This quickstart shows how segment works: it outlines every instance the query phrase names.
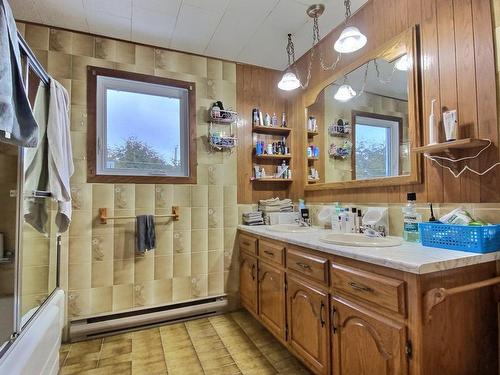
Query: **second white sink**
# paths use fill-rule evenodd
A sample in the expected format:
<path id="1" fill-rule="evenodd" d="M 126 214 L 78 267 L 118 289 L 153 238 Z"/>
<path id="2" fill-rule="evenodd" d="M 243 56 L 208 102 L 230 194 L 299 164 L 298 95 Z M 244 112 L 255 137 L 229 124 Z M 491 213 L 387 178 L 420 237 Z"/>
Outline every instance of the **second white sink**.
<path id="1" fill-rule="evenodd" d="M 275 224 L 277 225 L 272 225 L 267 227 L 268 232 L 269 231 L 279 232 L 290 233 L 302 233 L 307 232 L 315 230 L 314 229 L 310 227 L 300 226 L 297 224 Z"/>
<path id="2" fill-rule="evenodd" d="M 335 233 L 332 233 L 320 238 L 320 241 L 327 243 L 347 246 L 366 247 L 387 247 L 398 246 L 402 244 L 402 240 L 397 237 L 369 237 L 365 235 L 361 234 L 357 234 L 343 233 L 339 234 Z"/>

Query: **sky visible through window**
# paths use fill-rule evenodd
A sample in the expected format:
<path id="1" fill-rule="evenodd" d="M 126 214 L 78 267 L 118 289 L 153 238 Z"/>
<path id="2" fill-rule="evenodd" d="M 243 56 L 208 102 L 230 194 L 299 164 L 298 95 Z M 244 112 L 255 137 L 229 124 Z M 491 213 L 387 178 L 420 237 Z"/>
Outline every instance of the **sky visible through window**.
<path id="1" fill-rule="evenodd" d="M 174 157 L 175 148 L 180 145 L 180 100 L 175 98 L 108 89 L 107 94 L 107 150 L 116 149 L 123 146 L 131 139 L 142 142 L 147 145 L 148 149 L 153 151 L 164 160 L 166 164 L 171 164 Z M 181 157 L 177 152 L 177 158 Z"/>

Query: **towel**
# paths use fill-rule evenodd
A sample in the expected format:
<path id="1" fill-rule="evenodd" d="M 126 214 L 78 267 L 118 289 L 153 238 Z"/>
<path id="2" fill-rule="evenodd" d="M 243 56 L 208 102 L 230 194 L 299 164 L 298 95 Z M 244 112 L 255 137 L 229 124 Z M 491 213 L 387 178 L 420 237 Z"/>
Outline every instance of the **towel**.
<path id="1" fill-rule="evenodd" d="M 59 233 L 65 232 L 68 228 L 71 221 L 72 208 L 71 201 L 70 178 L 74 172 L 70 132 L 69 103 L 69 97 L 67 91 L 60 83 L 53 79 L 50 80 L 50 94 L 48 120 L 47 129 L 48 151 L 48 185 L 53 198 L 58 201 L 58 211 L 56 215 L 56 223 Z"/>
<path id="2" fill-rule="evenodd" d="M 0 0 L 0 141 L 24 147 L 36 147 L 38 140 L 38 126 L 33 115 L 27 95 L 23 84 L 21 62 L 16 25 L 9 5 L 6 0 Z"/>
<path id="3" fill-rule="evenodd" d="M 32 191 L 48 191 L 48 153 L 47 130 L 49 99 L 49 88 L 42 83 L 40 83 L 35 97 L 33 109 L 34 114 L 39 127 L 39 142 L 36 148 L 25 148 L 24 167 L 25 178 L 24 187 L 24 191 L 27 196 L 31 196 Z M 24 209 L 24 215 L 25 221 L 31 225 L 38 231 L 42 233 L 47 233 L 46 225 L 48 221 L 47 205 L 46 198 L 32 197 L 25 200 Z"/>
<path id="4" fill-rule="evenodd" d="M 156 240 L 154 219 L 154 215 L 139 215 L 136 219 L 136 229 L 137 247 L 137 251 L 143 253 L 146 251 L 153 250 L 156 246 Z"/>

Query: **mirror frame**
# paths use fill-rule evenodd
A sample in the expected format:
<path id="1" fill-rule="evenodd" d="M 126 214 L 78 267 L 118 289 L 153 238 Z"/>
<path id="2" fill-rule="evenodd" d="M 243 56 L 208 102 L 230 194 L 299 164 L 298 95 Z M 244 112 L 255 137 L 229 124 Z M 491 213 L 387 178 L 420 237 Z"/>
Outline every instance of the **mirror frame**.
<path id="1" fill-rule="evenodd" d="M 306 172 L 305 186 L 304 191 L 333 190 L 355 188 L 377 187 L 401 185 L 416 184 L 422 181 L 421 159 L 411 150 L 421 145 L 421 84 L 420 75 L 421 69 L 419 35 L 419 27 L 415 25 L 382 45 L 364 54 L 353 62 L 338 70 L 331 76 L 306 92 L 304 96 L 305 114 L 304 123 L 307 123 L 309 107 L 313 105 L 323 90 L 338 79 L 374 59 L 382 57 L 390 61 L 406 53 L 413 63 L 408 72 L 408 118 L 409 128 L 408 132 L 409 144 L 409 152 L 411 171 L 409 175 L 395 176 L 361 180 L 354 180 L 338 182 L 328 182 L 309 184 Z M 303 127 L 304 139 L 307 146 L 307 130 Z M 304 158 L 305 172 L 308 168 L 308 160 Z"/>

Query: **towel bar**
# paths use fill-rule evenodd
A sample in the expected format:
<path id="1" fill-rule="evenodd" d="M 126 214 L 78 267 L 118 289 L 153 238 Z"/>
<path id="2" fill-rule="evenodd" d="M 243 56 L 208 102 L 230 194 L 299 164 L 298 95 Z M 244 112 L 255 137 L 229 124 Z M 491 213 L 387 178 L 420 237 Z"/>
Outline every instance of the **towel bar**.
<path id="1" fill-rule="evenodd" d="M 431 321 L 431 312 L 434 307 L 444 301 L 449 297 L 453 295 L 469 291 L 484 287 L 496 285 L 500 283 L 500 276 L 492 278 L 468 284 L 448 289 L 442 288 L 434 288 L 426 292 L 424 296 L 423 305 L 423 310 L 425 323 Z"/>
<path id="2" fill-rule="evenodd" d="M 99 208 L 99 215 L 100 223 L 103 224 L 107 224 L 107 220 L 129 219 L 134 219 L 137 217 L 135 216 L 124 216 L 108 217 L 107 214 L 107 208 Z M 156 217 L 171 217 L 173 221 L 178 221 L 179 219 L 179 207 L 177 206 L 172 206 L 172 213 L 170 214 L 165 214 L 153 215 Z"/>

